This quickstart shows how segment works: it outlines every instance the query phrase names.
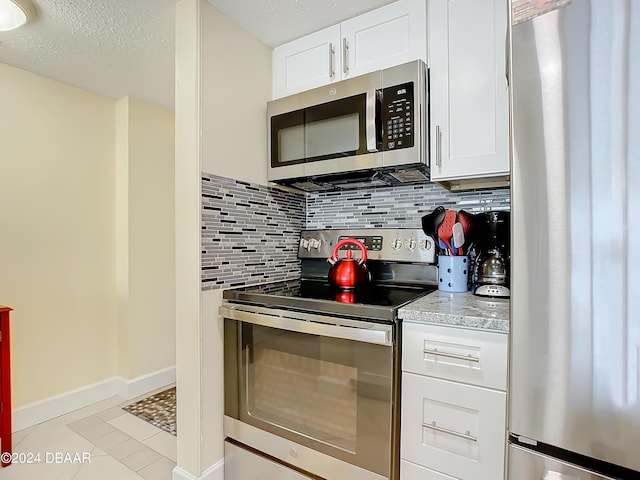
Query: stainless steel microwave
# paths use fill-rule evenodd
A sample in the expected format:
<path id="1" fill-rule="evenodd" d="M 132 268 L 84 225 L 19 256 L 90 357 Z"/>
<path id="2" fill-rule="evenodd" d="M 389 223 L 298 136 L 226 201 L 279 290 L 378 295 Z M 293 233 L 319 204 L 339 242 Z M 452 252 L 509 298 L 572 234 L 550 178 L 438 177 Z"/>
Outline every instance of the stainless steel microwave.
<path id="1" fill-rule="evenodd" d="M 268 124 L 268 181 L 288 185 L 303 191 L 317 191 L 427 182 L 428 178 L 428 72 L 425 64 L 419 60 L 345 80 L 322 87 L 268 102 L 267 106 Z"/>

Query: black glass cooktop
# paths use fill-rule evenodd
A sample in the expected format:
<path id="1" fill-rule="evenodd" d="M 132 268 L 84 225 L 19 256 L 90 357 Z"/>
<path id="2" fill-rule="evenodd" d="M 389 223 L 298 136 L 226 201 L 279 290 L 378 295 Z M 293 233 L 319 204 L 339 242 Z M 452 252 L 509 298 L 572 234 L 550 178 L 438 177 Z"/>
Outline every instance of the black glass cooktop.
<path id="1" fill-rule="evenodd" d="M 323 313 L 347 315 L 363 319 L 386 320 L 395 320 L 398 308 L 403 305 L 435 290 L 436 287 L 422 286 L 402 286 L 374 283 L 367 283 L 352 289 L 339 289 L 322 280 L 308 280 L 304 279 L 276 282 L 229 289 L 223 293 L 223 298 L 230 301 L 255 304 L 279 308 L 288 308 L 322 314 Z"/>

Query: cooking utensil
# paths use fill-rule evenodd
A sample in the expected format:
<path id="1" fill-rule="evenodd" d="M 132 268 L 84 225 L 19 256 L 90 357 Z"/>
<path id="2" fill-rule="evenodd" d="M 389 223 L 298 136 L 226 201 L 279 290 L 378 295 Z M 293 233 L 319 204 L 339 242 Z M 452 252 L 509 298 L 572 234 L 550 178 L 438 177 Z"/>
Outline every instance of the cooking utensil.
<path id="1" fill-rule="evenodd" d="M 468 235 L 471 231 L 473 227 L 473 215 L 463 210 L 459 210 L 457 217 L 457 220 L 462 226 L 465 236 L 469 236 Z"/>
<path id="2" fill-rule="evenodd" d="M 438 228 L 438 235 L 440 239 L 444 241 L 452 255 L 455 255 L 456 253 L 450 244 L 450 240 L 452 236 L 452 230 L 453 226 L 456 222 L 456 212 L 453 210 L 447 210 L 444 218 Z"/>
<path id="3" fill-rule="evenodd" d="M 446 213 L 446 209 L 442 206 L 438 206 L 435 211 L 434 209 L 434 214 L 432 218 L 433 222 L 433 226 L 434 234 L 433 238 L 437 239 L 440 249 L 439 254 L 448 254 L 447 245 L 443 241 L 439 239 L 439 237 L 437 233 L 438 229 L 444 218 Z"/>
<path id="4" fill-rule="evenodd" d="M 445 207 L 440 206 L 436 208 L 437 212 L 437 213 L 434 214 L 433 219 L 434 237 L 437 236 L 437 231 L 440 225 L 443 221 L 445 217 L 446 211 Z"/>
<path id="5" fill-rule="evenodd" d="M 477 220 L 475 215 L 463 210 L 459 210 L 457 217 L 457 221 L 461 224 L 463 228 L 464 238 L 466 245 L 467 252 L 468 252 L 475 240 L 474 236 L 476 233 L 477 227 L 475 224 Z"/>
<path id="6" fill-rule="evenodd" d="M 331 266 L 328 275 L 329 282 L 334 285 L 341 288 L 353 288 L 359 284 L 369 279 L 369 273 L 365 263 L 367 259 L 367 250 L 365 245 L 359 240 L 352 238 L 347 238 L 338 241 L 333 249 L 332 256 L 327 259 Z M 362 258 L 357 260 L 353 258 L 352 250 L 348 248 L 345 259 L 338 259 L 339 250 L 344 245 L 348 245 L 353 244 L 360 248 L 362 254 Z"/>
<path id="7" fill-rule="evenodd" d="M 439 225 L 444 217 L 445 212 L 445 208 L 441 206 L 438 206 L 430 213 L 423 216 L 421 220 L 423 232 L 436 240 L 437 234 L 437 229 Z"/>
<path id="8" fill-rule="evenodd" d="M 446 210 L 443 206 L 437 206 L 433 211 L 423 216 L 421 220 L 423 232 L 433 238 L 440 248 L 437 254 L 445 254 L 448 246 L 439 240 L 437 231 L 445 216 Z"/>
<path id="9" fill-rule="evenodd" d="M 447 245 L 442 239 L 438 238 L 439 245 L 440 251 L 437 253 L 440 255 L 448 255 L 449 253 L 449 251 Z"/>
<path id="10" fill-rule="evenodd" d="M 458 255 L 463 255 L 463 250 L 462 248 L 464 244 L 465 240 L 463 228 L 462 224 L 460 222 L 456 222 L 452 228 L 452 246 L 457 249 Z"/>

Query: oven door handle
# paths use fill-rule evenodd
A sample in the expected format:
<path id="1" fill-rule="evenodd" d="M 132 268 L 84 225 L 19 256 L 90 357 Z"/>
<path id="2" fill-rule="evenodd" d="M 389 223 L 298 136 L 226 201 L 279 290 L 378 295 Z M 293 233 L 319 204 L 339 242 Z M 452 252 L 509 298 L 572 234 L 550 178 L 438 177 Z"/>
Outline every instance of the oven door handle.
<path id="1" fill-rule="evenodd" d="M 393 340 L 392 325 L 360 321 L 321 315 L 248 305 L 237 305 L 222 305 L 219 309 L 220 315 L 225 318 L 300 333 L 304 333 L 388 346 L 392 346 Z"/>

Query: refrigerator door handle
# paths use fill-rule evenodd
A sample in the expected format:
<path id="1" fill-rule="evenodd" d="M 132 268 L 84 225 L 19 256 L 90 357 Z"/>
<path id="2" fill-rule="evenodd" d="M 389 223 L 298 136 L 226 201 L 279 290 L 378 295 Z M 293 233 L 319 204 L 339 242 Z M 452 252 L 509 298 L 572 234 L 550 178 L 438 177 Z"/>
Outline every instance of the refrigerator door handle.
<path id="1" fill-rule="evenodd" d="M 527 445 L 534 446 L 534 447 L 538 445 L 537 441 L 524 436 L 517 436 L 517 442 L 523 444 Z"/>

